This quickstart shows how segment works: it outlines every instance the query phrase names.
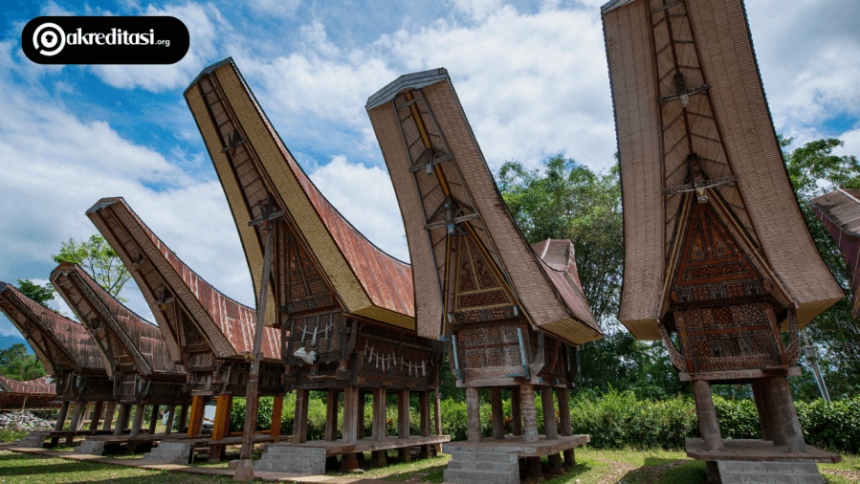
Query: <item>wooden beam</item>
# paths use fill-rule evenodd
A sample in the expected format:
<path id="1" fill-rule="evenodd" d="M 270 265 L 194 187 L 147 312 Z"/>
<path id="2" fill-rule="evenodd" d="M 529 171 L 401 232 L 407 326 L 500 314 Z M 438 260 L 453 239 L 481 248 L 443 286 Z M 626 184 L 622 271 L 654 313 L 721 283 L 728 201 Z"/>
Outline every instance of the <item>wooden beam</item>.
<path id="1" fill-rule="evenodd" d="M 281 434 L 281 424 L 283 413 L 283 405 L 284 395 L 279 395 L 275 396 L 273 405 L 272 422 L 270 436 L 275 437 L 279 437 Z M 278 438 L 275 442 L 276 443 L 280 442 Z"/>
<path id="2" fill-rule="evenodd" d="M 187 437 L 198 437 L 200 433 L 204 411 L 205 404 L 203 396 L 197 395 L 192 397 L 192 405 L 189 425 L 188 426 Z"/>

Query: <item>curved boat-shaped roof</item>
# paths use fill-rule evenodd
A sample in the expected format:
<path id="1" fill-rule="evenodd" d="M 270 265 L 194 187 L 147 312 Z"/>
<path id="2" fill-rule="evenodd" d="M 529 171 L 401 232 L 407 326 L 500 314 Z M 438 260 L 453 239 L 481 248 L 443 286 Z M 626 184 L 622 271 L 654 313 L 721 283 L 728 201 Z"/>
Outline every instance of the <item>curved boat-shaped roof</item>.
<path id="1" fill-rule="evenodd" d="M 116 367 L 128 372 L 135 372 L 143 376 L 150 376 L 155 374 L 180 376 L 184 374 L 170 358 L 159 328 L 133 312 L 100 286 L 94 279 L 77 265 L 63 262 L 51 273 L 50 280 L 61 296 L 75 313 L 77 317 L 90 331 L 103 353 Z"/>
<path id="2" fill-rule="evenodd" d="M 445 295 L 450 256 L 455 251 L 446 241 L 449 235 L 461 232 L 474 238 L 492 260 L 516 300 L 516 305 L 537 328 L 573 344 L 599 339 L 602 334 L 586 305 L 569 305 L 544 270 L 540 261 L 520 231 L 502 198 L 457 96 L 448 73 L 444 68 L 401 76 L 369 98 L 366 108 L 381 147 L 397 196 L 406 230 L 415 279 L 418 331 L 421 336 L 434 337 L 443 332 L 443 315 L 449 297 Z"/>
<path id="3" fill-rule="evenodd" d="M 53 383 L 47 383 L 53 378 L 49 376 L 45 376 L 35 380 L 21 382 L 0 376 L 0 410 L 42 409 L 56 407 L 60 405 L 56 391 L 56 385 Z"/>
<path id="4" fill-rule="evenodd" d="M 65 372 L 71 370 L 81 374 L 106 375 L 110 364 L 101 352 L 83 325 L 58 314 L 23 295 L 14 286 L 0 281 L 0 309 L 10 320 L 22 334 L 42 362 L 48 373 L 56 377 Z"/>
<path id="5" fill-rule="evenodd" d="M 176 362 L 182 361 L 181 352 L 182 339 L 180 335 L 183 318 L 189 318 L 202 333 L 206 343 L 218 358 L 236 357 L 252 352 L 256 318 L 255 311 L 221 293 L 192 270 L 149 229 L 121 197 L 102 199 L 86 212 L 88 216 L 128 268 L 153 312 L 171 358 Z M 276 331 L 266 327 L 263 342 L 263 354 L 266 359 L 280 362 L 279 338 Z"/>
<path id="6" fill-rule="evenodd" d="M 660 339 L 658 323 L 669 309 L 671 275 L 689 219 L 689 206 L 704 197 L 764 279 L 770 282 L 772 296 L 784 306 L 794 307 L 801 327 L 844 296 L 818 253 L 802 217 L 787 174 L 761 82 L 742 0 L 685 0 L 668 3 L 661 0 L 613 0 L 602 9 L 620 159 L 625 235 L 625 267 L 619 319 L 639 339 Z"/>
<path id="7" fill-rule="evenodd" d="M 0 389 L 4 392 L 19 393 L 23 394 L 52 395 L 56 398 L 56 385 L 53 381 L 53 377 L 47 375 L 34 380 L 24 381 L 19 381 L 8 378 L 4 376 L 0 375 Z"/>
<path id="8" fill-rule="evenodd" d="M 274 207 L 275 212 L 285 210 L 292 233 L 302 239 L 305 250 L 324 274 L 329 286 L 346 312 L 414 331 L 414 299 L 411 266 L 388 255 L 371 243 L 330 204 L 299 166 L 275 130 L 231 59 L 227 59 L 205 69 L 185 92 L 186 99 L 203 137 L 230 205 L 250 268 L 258 300 L 264 253 L 264 239 L 260 231 L 249 223 L 260 218 L 267 203 Z M 275 267 L 268 301 L 277 301 L 267 307 L 267 324 L 276 324 L 275 307 L 286 303 L 290 296 L 271 290 L 284 280 Z M 359 192 L 373 187 L 355 187 Z"/>
<path id="9" fill-rule="evenodd" d="M 854 318 L 860 318 L 860 269 L 860 226 L 860 190 L 852 189 L 838 189 L 810 200 L 810 204 L 815 212 L 822 221 L 830 234 L 836 242 L 843 256 L 850 271 L 853 296 L 853 308 L 852 313 Z"/>
<path id="10" fill-rule="evenodd" d="M 569 307 L 573 308 L 576 313 L 582 315 L 584 322 L 594 327 L 599 327 L 591 311 L 581 285 L 576 265 L 574 247 L 569 239 L 547 239 L 546 240 L 532 244 L 532 248 L 541 260 L 541 266 L 558 292 Z"/>

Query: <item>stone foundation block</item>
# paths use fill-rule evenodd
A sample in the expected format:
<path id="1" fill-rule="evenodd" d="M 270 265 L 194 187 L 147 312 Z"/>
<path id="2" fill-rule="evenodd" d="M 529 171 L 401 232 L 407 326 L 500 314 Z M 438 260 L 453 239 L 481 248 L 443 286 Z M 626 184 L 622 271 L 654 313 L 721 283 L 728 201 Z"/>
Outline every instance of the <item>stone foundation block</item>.
<path id="1" fill-rule="evenodd" d="M 101 456 L 103 453 L 105 445 L 105 441 L 98 441 L 84 440 L 80 445 L 74 448 L 74 453 L 83 454 L 88 454 Z"/>
<path id="2" fill-rule="evenodd" d="M 268 451 L 262 455 L 260 460 L 254 462 L 254 470 L 258 472 L 274 472 L 311 475 L 325 475 L 326 453 L 325 448 L 298 447 L 287 444 L 276 444 L 269 447 Z"/>
<path id="3" fill-rule="evenodd" d="M 143 458 L 177 465 L 187 465 L 190 461 L 193 446 L 191 443 L 177 442 L 171 442 L 162 442 L 150 452 L 144 454 Z"/>
<path id="4" fill-rule="evenodd" d="M 717 461 L 715 466 L 708 466 L 712 469 L 716 467 L 718 476 L 709 476 L 718 478 L 717 482 L 724 484 L 739 484 L 756 483 L 768 484 L 773 483 L 796 484 L 826 484 L 815 462 L 755 462 L 733 461 Z"/>
<path id="5" fill-rule="evenodd" d="M 16 443 L 16 447 L 31 448 L 43 448 L 45 439 L 50 435 L 50 432 L 31 432 L 22 440 Z"/>
<path id="6" fill-rule="evenodd" d="M 484 449 L 468 450 L 459 449 L 448 451 L 453 456 L 444 472 L 444 478 L 445 482 L 479 484 L 519 484 L 520 480 L 518 457 L 516 453 L 488 452 Z"/>

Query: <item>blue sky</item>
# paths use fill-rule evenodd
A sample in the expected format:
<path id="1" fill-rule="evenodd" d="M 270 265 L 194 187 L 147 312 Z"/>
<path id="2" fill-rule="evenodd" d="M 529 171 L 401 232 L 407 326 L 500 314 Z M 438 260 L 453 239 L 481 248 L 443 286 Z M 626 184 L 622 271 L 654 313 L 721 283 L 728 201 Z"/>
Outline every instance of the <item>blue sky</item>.
<path id="1" fill-rule="evenodd" d="M 290 149 L 332 203 L 376 244 L 397 257 L 408 259 L 402 224 L 380 152 L 363 107 L 368 96 L 401 74 L 437 67 L 448 68 L 491 168 L 513 158 L 535 167 L 546 157 L 560 153 L 599 170 L 609 167 L 616 144 L 599 7 L 603 0 L 504 2 L 500 0 L 358 1 L 265 0 L 253 2 L 149 2 L 134 0 L 74 2 L 0 1 L 0 207 L 0 280 L 10 282 L 26 278 L 44 283 L 54 265 L 50 257 L 67 237 L 85 238 L 96 231 L 83 213 L 102 196 L 123 196 L 154 231 L 195 270 L 227 294 L 253 306 L 249 274 L 224 196 L 181 92 L 205 65 L 232 55 Z M 860 13 L 855 0 L 811 1 L 749 0 L 747 8 L 760 67 L 777 130 L 803 142 L 825 136 L 843 137 L 846 154 L 860 154 Z M 38 15 L 143 15 L 173 15 L 183 20 L 191 32 L 191 49 L 182 62 L 169 66 L 38 66 L 25 58 L 20 47 L 20 32 L 28 20 Z M 135 287 L 125 292 L 132 309 L 148 317 L 151 313 Z M 0 315 L 0 335 L 18 334 L 12 325 Z"/>

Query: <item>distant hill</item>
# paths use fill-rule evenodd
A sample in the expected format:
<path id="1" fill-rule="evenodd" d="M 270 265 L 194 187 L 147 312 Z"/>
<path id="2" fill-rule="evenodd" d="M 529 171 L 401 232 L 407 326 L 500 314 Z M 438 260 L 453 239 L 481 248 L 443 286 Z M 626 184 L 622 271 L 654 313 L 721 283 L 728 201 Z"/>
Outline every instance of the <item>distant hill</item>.
<path id="1" fill-rule="evenodd" d="M 12 336 L 0 336 L 0 349 L 5 349 L 10 347 L 15 344 L 20 344 L 22 343 L 26 345 L 28 349 L 28 352 L 33 352 L 29 345 L 21 336 Z"/>

